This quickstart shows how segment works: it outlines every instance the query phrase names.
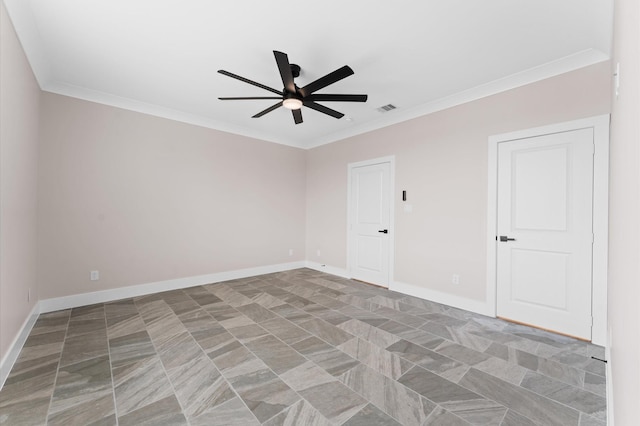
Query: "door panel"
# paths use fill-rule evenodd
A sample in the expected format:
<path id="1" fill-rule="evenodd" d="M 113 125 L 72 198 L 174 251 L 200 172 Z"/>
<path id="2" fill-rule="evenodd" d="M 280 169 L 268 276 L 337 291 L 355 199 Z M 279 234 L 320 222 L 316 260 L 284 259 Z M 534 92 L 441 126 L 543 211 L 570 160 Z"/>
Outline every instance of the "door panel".
<path id="1" fill-rule="evenodd" d="M 350 219 L 350 231 L 349 264 L 351 276 L 356 279 L 387 287 L 389 283 L 389 263 L 390 241 L 388 232 L 390 225 L 390 163 L 383 163 L 351 168 Z M 387 229 L 387 233 L 379 232 Z"/>
<path id="2" fill-rule="evenodd" d="M 498 235 L 514 239 L 506 241 L 497 240 L 497 314 L 502 317 L 590 340 L 591 336 L 592 253 L 593 129 L 582 129 L 573 131 L 503 142 L 498 145 Z"/>
<path id="3" fill-rule="evenodd" d="M 514 198 L 512 202 L 512 213 L 514 217 L 514 228 L 520 230 L 532 230 L 565 231 L 567 224 L 567 151 L 570 146 L 565 145 L 558 147 L 551 147 L 544 149 L 535 149 L 518 151 L 514 152 L 512 158 L 514 175 L 513 180 Z M 544 165 L 544 169 L 540 170 L 540 165 Z"/>

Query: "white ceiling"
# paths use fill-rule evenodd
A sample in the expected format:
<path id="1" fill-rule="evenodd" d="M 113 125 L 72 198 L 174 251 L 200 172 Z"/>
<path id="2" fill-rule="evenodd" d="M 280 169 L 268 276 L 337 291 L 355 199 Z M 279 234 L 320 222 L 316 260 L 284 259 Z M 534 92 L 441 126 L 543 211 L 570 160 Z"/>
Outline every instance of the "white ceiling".
<path id="1" fill-rule="evenodd" d="M 312 2 L 249 0 L 217 1 L 203 0 L 4 0 L 42 90 L 49 91 L 288 145 L 310 148 L 609 59 L 611 46 L 613 0 L 328 0 Z M 368 103 L 323 103 L 345 114 L 340 120 L 303 107 L 304 123 L 295 126 L 290 111 L 282 108 L 256 119 L 250 117 L 276 101 L 219 101 L 218 96 L 268 96 L 272 93 L 216 73 L 223 69 L 280 90 L 282 86 L 272 50 L 287 52 L 290 61 L 303 67 L 296 84 L 300 87 L 342 66 L 349 64 L 356 74 L 317 92 L 369 94 Z M 390 103 L 398 109 L 383 114 L 376 109 Z"/>

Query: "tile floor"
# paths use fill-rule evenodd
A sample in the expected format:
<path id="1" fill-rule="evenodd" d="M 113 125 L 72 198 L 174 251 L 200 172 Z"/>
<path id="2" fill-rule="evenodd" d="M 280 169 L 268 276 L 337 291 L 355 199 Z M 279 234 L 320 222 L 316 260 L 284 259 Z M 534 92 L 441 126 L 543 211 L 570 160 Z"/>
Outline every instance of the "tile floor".
<path id="1" fill-rule="evenodd" d="M 39 318 L 0 394 L 0 424 L 15 425 L 321 425 L 604 425 L 606 417 L 604 363 L 590 357 L 603 357 L 603 349 L 580 341 L 486 317 L 307 269 L 300 269 L 44 314 Z"/>

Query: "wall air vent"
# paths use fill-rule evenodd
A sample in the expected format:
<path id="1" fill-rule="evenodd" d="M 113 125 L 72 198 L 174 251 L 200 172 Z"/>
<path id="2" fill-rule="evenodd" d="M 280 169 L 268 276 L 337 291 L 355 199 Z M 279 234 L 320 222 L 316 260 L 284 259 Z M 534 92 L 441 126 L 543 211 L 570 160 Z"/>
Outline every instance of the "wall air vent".
<path id="1" fill-rule="evenodd" d="M 393 110 L 397 108 L 395 105 L 391 104 L 387 104 L 376 109 L 380 112 L 383 113 Z"/>

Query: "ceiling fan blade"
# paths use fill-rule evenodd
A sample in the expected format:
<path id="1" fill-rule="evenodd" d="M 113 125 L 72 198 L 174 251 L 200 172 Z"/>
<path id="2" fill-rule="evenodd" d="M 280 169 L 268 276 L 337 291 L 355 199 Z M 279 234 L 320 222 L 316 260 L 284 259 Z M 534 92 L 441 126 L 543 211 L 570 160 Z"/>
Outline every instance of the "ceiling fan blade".
<path id="1" fill-rule="evenodd" d="M 303 122 L 301 110 L 299 109 L 295 110 L 292 110 L 292 114 L 294 119 L 295 124 L 299 124 Z"/>
<path id="2" fill-rule="evenodd" d="M 367 95 L 343 94 L 313 94 L 306 97 L 305 99 L 311 101 L 329 101 L 352 102 L 366 102 L 368 97 Z"/>
<path id="3" fill-rule="evenodd" d="M 287 54 L 277 51 L 273 51 L 276 61 L 283 83 L 284 87 L 286 91 L 292 93 L 296 93 L 296 90 L 294 82 L 294 78 L 291 69 Z"/>
<path id="4" fill-rule="evenodd" d="M 278 94 L 282 96 L 283 94 L 282 92 L 272 88 L 256 82 L 237 75 L 224 70 L 218 70 L 218 73 L 222 74 L 227 76 L 244 82 L 255 86 L 269 91 Z"/>
<path id="5" fill-rule="evenodd" d="M 272 99 L 274 100 L 279 99 L 283 99 L 280 97 L 220 97 L 217 99 L 222 100 L 263 100 Z"/>
<path id="6" fill-rule="evenodd" d="M 252 118 L 258 118 L 282 106 L 282 101 L 280 101 L 272 106 L 252 116 Z"/>
<path id="7" fill-rule="evenodd" d="M 304 100 L 303 103 L 306 106 L 310 108 L 323 113 L 329 115 L 338 119 L 344 116 L 345 115 L 341 113 L 332 109 L 316 103 L 312 101 Z"/>
<path id="8" fill-rule="evenodd" d="M 300 89 L 301 96 L 307 96 L 318 90 L 354 74 L 354 71 L 350 67 L 346 65 L 312 82 Z"/>

